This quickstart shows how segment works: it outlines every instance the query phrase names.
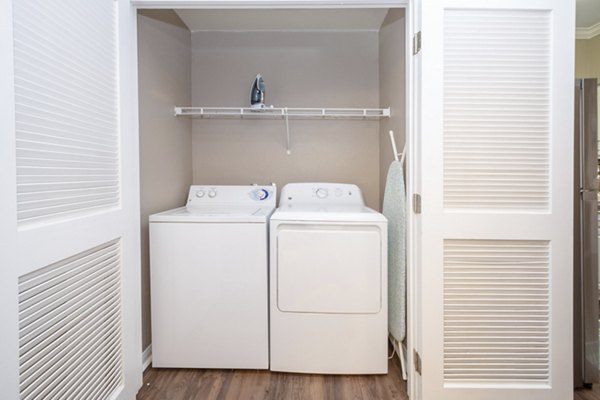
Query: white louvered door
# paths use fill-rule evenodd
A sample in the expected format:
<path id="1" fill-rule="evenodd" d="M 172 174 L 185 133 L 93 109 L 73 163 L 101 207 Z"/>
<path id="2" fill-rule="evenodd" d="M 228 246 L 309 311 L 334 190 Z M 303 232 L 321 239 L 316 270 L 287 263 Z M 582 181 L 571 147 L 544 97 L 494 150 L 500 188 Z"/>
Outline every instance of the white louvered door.
<path id="1" fill-rule="evenodd" d="M 537 400 L 562 400 L 572 398 L 572 209 L 573 118 L 574 0 L 429 0 L 421 2 L 422 49 L 421 54 L 421 156 L 422 211 L 420 311 L 421 342 L 418 351 L 422 359 L 420 390 L 422 400 Z"/>
<path id="2" fill-rule="evenodd" d="M 3 320 L 0 335 L 0 385 L 3 399 L 82 399 L 132 400 L 141 384 L 138 164 L 135 53 L 135 13 L 127 0 L 68 0 L 57 2 L 38 0 L 3 0 L 0 4 L 0 106 L 0 180 L 2 195 L 0 199 L 0 314 Z"/>

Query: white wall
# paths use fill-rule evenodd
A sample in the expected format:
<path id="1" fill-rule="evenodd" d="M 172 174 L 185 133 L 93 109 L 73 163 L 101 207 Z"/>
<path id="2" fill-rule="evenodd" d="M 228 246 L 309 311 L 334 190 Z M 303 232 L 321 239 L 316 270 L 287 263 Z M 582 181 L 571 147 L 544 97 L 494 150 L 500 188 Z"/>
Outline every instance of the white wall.
<path id="1" fill-rule="evenodd" d="M 144 349 L 151 341 L 147 216 L 152 213 L 183 205 L 190 184 L 235 184 L 276 182 L 280 189 L 286 182 L 323 181 L 356 183 L 362 188 L 369 206 L 379 210 L 388 166 L 392 158 L 387 130 L 394 128 L 400 149 L 404 141 L 404 10 L 392 10 L 385 20 L 381 32 L 242 32 L 189 32 L 173 12 L 153 9 L 139 17 L 139 67 L 142 257 L 142 316 Z M 377 121 L 290 121 L 292 140 L 292 155 L 285 155 L 285 126 L 283 121 L 249 120 L 194 120 L 184 117 L 173 118 L 173 105 L 218 106 L 247 106 L 250 86 L 257 72 L 264 75 L 267 87 L 266 102 L 277 106 L 304 107 L 392 107 L 392 119 Z"/>
<path id="2" fill-rule="evenodd" d="M 144 349 L 151 343 L 148 232 L 148 215 L 157 212 L 184 205 L 189 187 L 192 181 L 191 122 L 188 118 L 174 118 L 173 113 L 174 104 L 191 104 L 191 39 L 189 30 L 155 19 L 139 16 L 138 25 L 140 152 L 141 215 L 142 305 L 142 344 Z"/>
<path id="3" fill-rule="evenodd" d="M 394 158 L 388 132 L 393 129 L 398 152 L 402 152 L 406 137 L 405 126 L 406 117 L 405 112 L 406 102 L 405 59 L 406 55 L 405 46 L 405 9 L 392 9 L 388 13 L 382 25 L 379 35 L 379 64 L 380 104 L 391 106 L 391 118 L 382 120 L 380 126 L 380 197 L 382 202 L 388 168 Z"/>
<path id="4" fill-rule="evenodd" d="M 192 34 L 192 85 L 194 106 L 248 106 L 250 86 L 256 74 L 261 73 L 266 81 L 266 102 L 275 106 L 304 107 L 379 107 L 378 32 L 197 32 Z M 379 209 L 379 121 L 290 121 L 292 141 L 292 155 L 285 155 L 285 121 L 245 120 L 222 120 L 193 120 L 193 179 L 195 184 L 238 184 L 276 182 L 280 188 L 288 182 L 309 181 L 322 181 L 356 183 L 362 188 L 367 205 Z"/>
<path id="5" fill-rule="evenodd" d="M 584 39 L 576 40 L 576 47 L 575 54 L 576 58 L 575 63 L 576 78 L 596 78 L 600 79 L 600 34 L 590 39 Z"/>

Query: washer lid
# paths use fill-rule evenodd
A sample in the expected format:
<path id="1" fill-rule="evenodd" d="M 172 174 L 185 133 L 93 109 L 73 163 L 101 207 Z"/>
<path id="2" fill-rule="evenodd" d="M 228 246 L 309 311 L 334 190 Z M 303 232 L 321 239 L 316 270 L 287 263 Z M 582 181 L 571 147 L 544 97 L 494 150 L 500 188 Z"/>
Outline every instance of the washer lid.
<path id="1" fill-rule="evenodd" d="M 387 222 L 386 218 L 381 214 L 372 209 L 365 206 L 355 205 L 325 204 L 321 205 L 315 204 L 289 204 L 278 208 L 273 214 L 271 219 L 281 221 L 311 221 L 326 222 L 330 221 L 335 222 Z"/>
<path id="2" fill-rule="evenodd" d="M 215 223 L 266 223 L 269 217 L 273 211 L 273 207 L 241 206 L 219 206 L 181 207 L 148 216 L 150 222 L 171 222 L 194 223 L 204 222 Z"/>

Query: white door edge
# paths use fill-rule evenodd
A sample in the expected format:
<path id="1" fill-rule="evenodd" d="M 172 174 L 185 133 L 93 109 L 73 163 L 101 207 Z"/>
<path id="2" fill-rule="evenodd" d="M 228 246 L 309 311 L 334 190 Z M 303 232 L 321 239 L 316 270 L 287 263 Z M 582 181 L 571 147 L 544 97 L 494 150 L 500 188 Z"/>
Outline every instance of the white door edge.
<path id="1" fill-rule="evenodd" d="M 421 281 L 419 273 L 420 255 L 419 241 L 420 233 L 420 215 L 413 212 L 413 193 L 421 193 L 419 172 L 420 156 L 420 92 L 421 88 L 420 75 L 420 53 L 413 54 L 413 37 L 422 29 L 419 18 L 420 0 L 410 0 L 406 11 L 406 86 L 406 164 L 406 183 L 407 246 L 407 348 L 406 355 L 408 376 L 407 385 L 408 394 L 411 399 L 421 399 L 421 383 L 420 374 L 415 372 L 414 351 L 419 351 L 421 333 L 419 288 L 421 287 Z"/>

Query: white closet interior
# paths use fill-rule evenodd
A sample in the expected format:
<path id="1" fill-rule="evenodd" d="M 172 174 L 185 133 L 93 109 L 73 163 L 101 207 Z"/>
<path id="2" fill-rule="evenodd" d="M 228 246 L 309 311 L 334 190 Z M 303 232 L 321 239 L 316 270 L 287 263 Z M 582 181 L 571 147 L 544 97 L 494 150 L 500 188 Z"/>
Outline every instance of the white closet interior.
<path id="1" fill-rule="evenodd" d="M 393 158 L 388 132 L 393 129 L 398 147 L 402 150 L 405 140 L 406 55 L 405 48 L 405 9 L 360 9 L 324 10 L 140 10 L 138 18 L 139 98 L 143 300 L 143 347 L 150 345 L 147 216 L 152 213 L 183 205 L 189 184 L 221 184 L 276 183 L 279 188 L 290 182 L 315 181 L 354 183 L 361 187 L 368 206 L 380 211 L 387 169 Z M 243 109 L 249 106 L 249 92 L 252 81 L 258 72 L 264 77 L 266 85 L 265 103 L 277 109 L 247 118 Z M 319 115 L 292 117 L 299 109 L 318 109 Z M 212 117 L 197 114 L 224 111 L 232 115 Z M 286 142 L 286 121 L 289 127 L 290 143 Z M 291 114 L 288 122 L 282 112 Z M 181 112 L 174 115 L 174 106 Z"/>

